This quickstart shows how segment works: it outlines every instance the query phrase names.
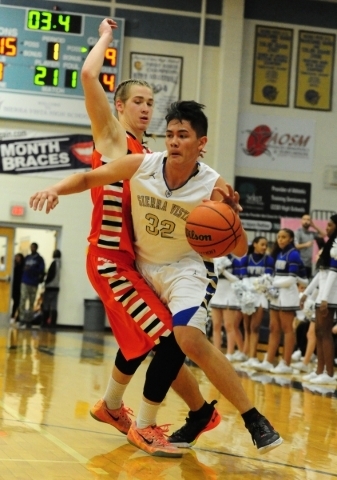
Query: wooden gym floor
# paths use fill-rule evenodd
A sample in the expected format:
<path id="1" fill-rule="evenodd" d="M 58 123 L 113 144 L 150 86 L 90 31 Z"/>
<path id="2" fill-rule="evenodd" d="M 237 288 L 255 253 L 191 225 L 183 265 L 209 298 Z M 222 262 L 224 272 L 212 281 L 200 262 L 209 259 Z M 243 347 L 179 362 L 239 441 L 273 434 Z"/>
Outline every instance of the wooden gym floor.
<path id="1" fill-rule="evenodd" d="M 300 381 L 300 377 L 263 375 L 238 371 L 249 397 L 254 400 L 256 407 L 268 417 L 284 438 L 284 443 L 276 449 L 264 455 L 258 454 L 240 416 L 209 382 L 199 369 L 191 367 L 208 402 L 216 398 L 223 421 L 216 429 L 201 436 L 193 449 L 186 449 L 182 459 L 170 459 L 150 457 L 127 443 L 125 437 L 108 425 L 94 421 L 89 414 L 89 409 L 101 396 L 105 390 L 117 348 L 114 338 L 108 333 L 103 334 L 61 331 L 54 334 L 33 330 L 20 330 L 4 327 L 0 331 L 0 480 L 134 480 L 164 480 L 268 479 L 325 480 L 337 478 L 337 392 L 335 387 L 322 386 L 311 389 Z M 171 390 L 159 412 L 158 424 L 172 423 L 170 431 L 182 426 L 188 409 Z M 134 377 L 126 392 L 125 402 L 136 414 L 141 394 L 144 376 L 148 360 L 146 360 Z"/>

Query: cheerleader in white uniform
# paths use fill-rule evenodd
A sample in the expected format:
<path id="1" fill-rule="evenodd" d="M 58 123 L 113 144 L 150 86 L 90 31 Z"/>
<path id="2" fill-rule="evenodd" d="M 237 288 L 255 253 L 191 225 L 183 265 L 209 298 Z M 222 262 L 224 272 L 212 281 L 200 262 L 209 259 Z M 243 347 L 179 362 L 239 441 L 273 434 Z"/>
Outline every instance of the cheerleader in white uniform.
<path id="1" fill-rule="evenodd" d="M 240 261 L 231 255 L 214 259 L 215 270 L 218 276 L 218 282 L 216 291 L 210 303 L 213 329 L 213 342 L 214 346 L 221 350 L 222 340 L 222 325 L 225 328 L 227 341 L 227 351 L 226 356 L 229 361 L 235 361 L 238 355 L 243 349 L 243 339 L 242 334 L 239 328 L 240 320 L 240 306 L 238 298 L 231 286 L 233 283 L 238 282 L 238 278 Z M 239 350 L 235 354 L 235 345 L 237 345 Z"/>
<path id="2" fill-rule="evenodd" d="M 254 239 L 248 250 L 247 255 L 241 258 L 240 263 L 240 275 L 243 280 L 247 278 L 248 284 L 250 289 L 254 290 L 254 280 L 262 275 L 267 274 L 272 275 L 274 271 L 274 260 L 271 256 L 266 254 L 268 242 L 266 238 L 262 236 L 254 237 Z M 243 313 L 245 337 L 245 349 L 248 353 L 249 359 L 244 362 L 241 366 L 250 367 L 254 367 L 260 363 L 257 358 L 257 348 L 259 336 L 259 331 L 263 316 L 263 310 L 268 308 L 268 301 L 263 293 L 254 292 L 255 304 L 254 303 L 255 311 L 250 315 Z"/>
<path id="3" fill-rule="evenodd" d="M 337 309 L 337 214 L 331 216 L 326 228 L 328 240 L 324 246 L 320 258 L 319 271 L 317 275 L 317 279 L 319 291 L 316 301 L 316 333 L 317 369 L 307 380 L 315 384 L 337 384 L 334 374 L 334 344 L 332 335 L 332 331 L 334 316 Z M 310 294 L 311 283 L 304 293 L 300 303 L 304 302 L 306 295 Z"/>
<path id="4" fill-rule="evenodd" d="M 296 339 L 293 324 L 296 312 L 299 308 L 299 297 L 297 285 L 298 277 L 302 276 L 303 268 L 303 264 L 298 251 L 294 246 L 294 232 L 288 228 L 284 228 L 278 232 L 276 241 L 271 255 L 275 260 L 275 266 L 273 283 L 273 287 L 279 290 L 278 298 L 272 298 L 270 302 L 270 314 L 269 335 L 267 353 L 265 360 L 254 368 L 261 370 L 285 374 L 292 373 L 292 369 L 290 365 Z M 284 335 L 284 340 L 283 357 L 275 368 L 273 364 L 280 343 L 282 332 Z"/>

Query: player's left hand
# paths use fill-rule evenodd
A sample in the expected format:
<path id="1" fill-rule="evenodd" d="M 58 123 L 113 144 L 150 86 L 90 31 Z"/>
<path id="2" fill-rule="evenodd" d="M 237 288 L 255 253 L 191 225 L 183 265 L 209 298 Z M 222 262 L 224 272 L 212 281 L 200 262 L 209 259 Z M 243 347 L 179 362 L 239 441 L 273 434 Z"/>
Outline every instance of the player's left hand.
<path id="1" fill-rule="evenodd" d="M 240 196 L 238 192 L 233 190 L 232 186 L 231 185 L 226 183 L 227 191 L 228 189 L 227 193 L 220 187 L 214 187 L 213 191 L 217 191 L 221 194 L 223 198 L 223 202 L 231 206 L 231 207 L 236 213 L 240 213 L 243 210 L 239 202 L 240 200 Z"/>
<path id="2" fill-rule="evenodd" d="M 46 204 L 46 213 L 48 214 L 51 210 L 55 208 L 59 202 L 58 195 L 54 189 L 50 188 L 40 192 L 36 192 L 35 194 L 30 197 L 29 205 L 33 210 L 37 210 L 41 211 Z"/>

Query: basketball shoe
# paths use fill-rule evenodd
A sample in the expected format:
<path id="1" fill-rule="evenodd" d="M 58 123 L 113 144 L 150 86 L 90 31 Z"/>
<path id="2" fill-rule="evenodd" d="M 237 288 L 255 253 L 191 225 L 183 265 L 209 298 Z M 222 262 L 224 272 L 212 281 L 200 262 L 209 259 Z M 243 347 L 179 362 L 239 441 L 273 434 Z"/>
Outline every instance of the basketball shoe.
<path id="1" fill-rule="evenodd" d="M 95 420 L 109 424 L 114 427 L 122 433 L 126 435 L 131 425 L 132 421 L 129 415 L 133 415 L 133 411 L 129 408 L 124 407 L 123 401 L 120 408 L 112 410 L 108 408 L 106 402 L 101 398 L 90 410 L 90 414 Z"/>
<path id="2" fill-rule="evenodd" d="M 262 415 L 257 421 L 250 424 L 246 425 L 246 427 L 251 434 L 254 445 L 256 445 L 259 453 L 263 454 L 275 448 L 283 442 L 283 440 L 278 433 L 274 429 L 267 419 Z"/>
<path id="3" fill-rule="evenodd" d="M 154 425 L 138 430 L 136 422 L 132 422 L 131 426 L 128 432 L 127 437 L 128 442 L 136 447 L 153 456 L 170 457 L 178 458 L 182 456 L 182 452 L 166 440 L 165 434 L 168 430 L 168 425 L 164 425 L 160 426 Z"/>
<path id="4" fill-rule="evenodd" d="M 221 421 L 221 417 L 218 411 L 213 406 L 217 403 L 214 399 L 210 405 L 213 407 L 210 416 L 206 417 L 208 418 L 194 419 L 191 415 L 191 411 L 186 419 L 186 423 L 178 430 L 173 433 L 168 439 L 170 443 L 178 447 L 190 447 L 194 445 L 197 441 L 200 435 L 205 432 L 211 430 L 217 426 Z"/>

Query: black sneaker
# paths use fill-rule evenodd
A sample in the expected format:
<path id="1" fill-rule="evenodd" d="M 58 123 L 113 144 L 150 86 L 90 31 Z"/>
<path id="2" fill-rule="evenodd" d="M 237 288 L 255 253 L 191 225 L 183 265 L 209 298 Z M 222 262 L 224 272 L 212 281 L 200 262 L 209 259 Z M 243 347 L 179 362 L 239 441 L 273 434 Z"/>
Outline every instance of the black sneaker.
<path id="1" fill-rule="evenodd" d="M 263 454 L 275 448 L 283 442 L 283 440 L 278 433 L 274 429 L 267 419 L 263 415 L 257 421 L 246 426 L 251 434 L 253 442 L 257 446 L 258 452 Z"/>
<path id="2" fill-rule="evenodd" d="M 201 434 L 214 428 L 221 422 L 221 417 L 218 411 L 213 406 L 218 402 L 214 399 L 210 404 L 213 408 L 212 413 L 208 418 L 196 419 L 191 418 L 190 415 L 186 418 L 186 423 L 180 429 L 176 431 L 169 437 L 168 436 L 168 441 L 178 447 L 184 448 L 193 446 Z"/>

